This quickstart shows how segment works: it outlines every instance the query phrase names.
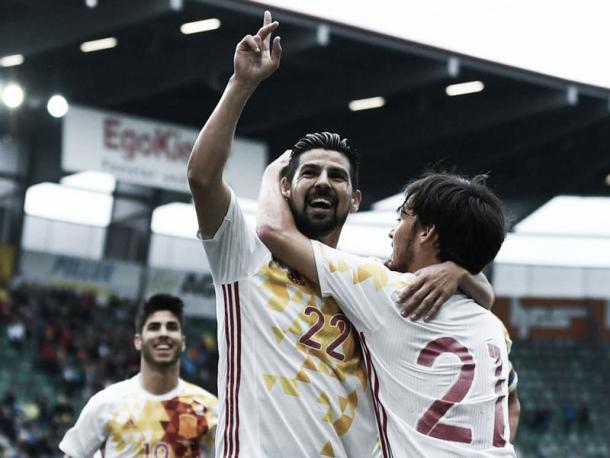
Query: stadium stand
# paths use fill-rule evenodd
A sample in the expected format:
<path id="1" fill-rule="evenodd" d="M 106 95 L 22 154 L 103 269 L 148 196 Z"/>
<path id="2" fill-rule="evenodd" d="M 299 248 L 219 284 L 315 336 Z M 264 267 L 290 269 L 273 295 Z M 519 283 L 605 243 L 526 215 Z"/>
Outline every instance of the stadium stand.
<path id="1" fill-rule="evenodd" d="M 524 457 L 555 457 L 559 458 L 594 457 L 607 457 L 610 453 L 608 398 L 610 391 L 606 381 L 610 373 L 610 346 L 607 342 L 589 341 L 527 339 L 514 341 L 511 357 L 520 377 L 519 392 L 522 407 L 521 424 L 517 441 Z"/>

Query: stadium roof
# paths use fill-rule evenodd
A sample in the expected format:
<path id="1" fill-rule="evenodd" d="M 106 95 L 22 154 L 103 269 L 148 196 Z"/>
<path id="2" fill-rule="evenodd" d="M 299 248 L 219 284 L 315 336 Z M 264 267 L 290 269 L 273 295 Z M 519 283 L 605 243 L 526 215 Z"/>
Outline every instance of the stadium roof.
<path id="1" fill-rule="evenodd" d="M 406 179 L 433 165 L 469 174 L 490 171 L 490 183 L 511 206 L 515 202 L 517 219 L 558 194 L 609 195 L 610 189 L 605 181 L 610 171 L 610 115 L 607 90 L 473 58 L 378 33 L 278 10 L 284 53 L 281 70 L 261 86 L 247 106 L 237 134 L 268 143 L 273 158 L 307 131 L 335 130 L 351 138 L 362 157 L 363 208 L 398 191 Z M 99 1 L 69 0 L 47 1 L 4 0 L 0 5 L 0 57 L 22 55 L 22 64 L 0 68 L 0 81 L 17 81 L 26 89 L 26 103 L 18 110 L 0 109 L 0 133 L 11 133 L 36 144 L 29 150 L 38 157 L 39 169 L 50 175 L 49 161 L 59 164 L 60 139 L 59 122 L 45 113 L 46 98 L 60 92 L 71 102 L 197 127 L 206 121 L 232 71 L 232 56 L 236 42 L 259 27 L 263 8 L 255 3 L 229 0 L 107 0 Z M 480 80 L 485 87 L 481 92 L 455 97 L 446 95 L 447 85 Z M 184 23 L 214 18 L 219 20 L 219 29 L 187 35 L 179 31 Z M 115 37 L 116 47 L 95 52 L 80 52 L 83 41 Z M 383 96 L 383 107 L 353 112 L 348 107 L 353 100 Z M 45 181 L 57 181 L 58 177 L 44 176 Z"/>

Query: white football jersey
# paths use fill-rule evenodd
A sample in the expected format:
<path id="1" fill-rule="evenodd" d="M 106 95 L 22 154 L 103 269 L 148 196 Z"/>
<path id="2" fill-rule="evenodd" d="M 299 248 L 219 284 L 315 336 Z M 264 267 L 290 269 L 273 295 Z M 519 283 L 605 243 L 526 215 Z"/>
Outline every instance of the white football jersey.
<path id="1" fill-rule="evenodd" d="M 331 298 L 322 299 L 302 277 L 276 262 L 246 221 L 233 192 L 231 202 L 224 220 L 213 239 L 203 241 L 215 284 L 217 300 L 219 363 L 218 369 L 219 425 L 216 437 L 216 456 L 226 458 L 242 457 L 253 458 L 372 457 L 374 453 L 377 433 L 365 369 L 357 336 L 346 317 Z"/>
<path id="2" fill-rule="evenodd" d="M 217 421 L 217 398 L 198 386 L 179 380 L 178 386 L 174 390 L 162 395 L 153 395 L 142 388 L 139 374 L 130 379 L 111 385 L 93 396 L 84 407 L 75 425 L 67 431 L 59 446 L 62 452 L 73 458 L 92 458 L 98 450 L 102 452 L 102 456 L 110 458 L 158 457 L 175 458 L 200 457 L 214 457 L 214 437 Z"/>
<path id="3" fill-rule="evenodd" d="M 351 255 L 312 241 L 323 296 L 333 296 L 359 332 L 367 365 L 384 456 L 397 458 L 492 457 L 515 457 L 515 452 L 509 441 L 508 405 L 507 401 L 509 365 L 503 325 L 494 315 L 465 296 L 454 295 L 431 322 L 413 321 L 400 315 L 400 308 L 391 297 L 395 289 L 409 284 L 415 276 L 390 271 L 377 260 Z"/>

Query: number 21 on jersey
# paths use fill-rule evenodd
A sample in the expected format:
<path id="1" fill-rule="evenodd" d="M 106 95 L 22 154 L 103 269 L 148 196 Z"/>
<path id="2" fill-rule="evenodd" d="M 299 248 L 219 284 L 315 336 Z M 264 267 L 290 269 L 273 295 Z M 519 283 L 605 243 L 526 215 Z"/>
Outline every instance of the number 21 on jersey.
<path id="1" fill-rule="evenodd" d="M 455 355 L 460 359 L 462 364 L 458 378 L 441 399 L 435 400 L 419 419 L 416 428 L 418 432 L 439 439 L 464 443 L 472 443 L 472 428 L 457 426 L 442 422 L 441 420 L 451 408 L 458 407 L 469 391 L 474 379 L 475 369 L 475 362 L 469 350 L 456 340 L 450 337 L 443 337 L 430 342 L 421 350 L 417 359 L 417 364 L 428 367 L 432 367 L 439 356 L 444 353 L 450 353 Z M 502 401 L 505 396 L 502 393 L 502 384 L 505 380 L 502 376 L 502 364 L 500 348 L 488 342 L 487 347 L 489 355 L 495 364 L 495 374 L 496 381 L 495 390 L 497 397 L 495 402 L 493 443 L 493 447 L 503 447 L 506 443 L 504 436 L 505 422 Z"/>

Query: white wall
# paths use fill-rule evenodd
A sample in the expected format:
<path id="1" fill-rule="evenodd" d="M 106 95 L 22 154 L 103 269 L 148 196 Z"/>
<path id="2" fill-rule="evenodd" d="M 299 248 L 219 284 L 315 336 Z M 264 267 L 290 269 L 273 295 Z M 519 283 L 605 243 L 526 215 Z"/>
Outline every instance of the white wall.
<path id="1" fill-rule="evenodd" d="M 565 267 L 553 266 L 541 266 L 495 263 L 492 282 L 497 296 L 504 296 L 521 297 L 525 296 L 577 298 L 610 298 L 610 268 Z"/>
<path id="2" fill-rule="evenodd" d="M 195 238 L 190 239 L 170 236 L 153 233 L 151 239 L 148 263 L 150 267 L 165 269 L 170 269 L 200 273 L 210 272 L 208 261 L 201 243 Z"/>
<path id="3" fill-rule="evenodd" d="M 107 228 L 83 225 L 36 217 L 26 214 L 24 218 L 24 224 L 22 238 L 22 248 L 26 250 L 43 252 L 98 260 L 102 259 L 106 229 Z"/>

